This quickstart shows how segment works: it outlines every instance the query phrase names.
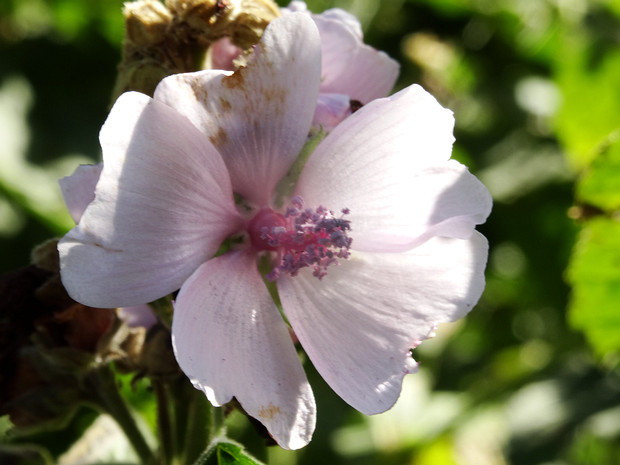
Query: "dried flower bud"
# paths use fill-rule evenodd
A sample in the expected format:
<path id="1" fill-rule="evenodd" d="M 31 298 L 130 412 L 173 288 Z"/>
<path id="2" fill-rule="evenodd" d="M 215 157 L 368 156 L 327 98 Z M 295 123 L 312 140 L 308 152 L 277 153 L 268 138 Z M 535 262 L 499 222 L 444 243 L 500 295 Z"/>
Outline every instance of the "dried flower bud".
<path id="1" fill-rule="evenodd" d="M 152 96 L 157 85 L 163 78 L 175 73 L 175 70 L 165 65 L 160 61 L 149 58 L 141 58 L 143 59 L 132 61 L 125 61 L 119 65 L 119 72 L 113 93 L 114 100 L 123 93 L 129 91 L 137 91 Z"/>
<path id="2" fill-rule="evenodd" d="M 269 0 L 242 0 L 239 13 L 234 22 L 228 35 L 230 36 L 233 43 L 243 49 L 246 49 L 257 43 L 260 39 L 264 30 L 269 22 L 281 15 L 280 11 L 276 4 Z"/>
<path id="3" fill-rule="evenodd" d="M 235 19 L 239 12 L 239 2 L 230 0 L 169 0 L 165 3 L 175 18 L 175 22 L 186 25 L 191 31 L 190 35 L 194 37 L 201 37 L 210 41 L 214 37 L 220 37 L 224 35 L 226 30 Z"/>
<path id="4" fill-rule="evenodd" d="M 172 15 L 161 2 L 154 0 L 140 0 L 138 1 L 124 4 L 123 11 L 126 27 L 126 34 L 125 38 L 126 42 L 130 43 L 135 47 L 143 47 L 165 41 L 167 30 L 172 21 Z"/>
<path id="5" fill-rule="evenodd" d="M 134 360 L 140 359 L 145 330 L 127 328 L 118 317 L 116 309 L 103 309 L 87 307 L 72 300 L 67 294 L 59 279 L 56 240 L 51 240 L 36 248 L 32 253 L 33 265 L 0 276 L 0 415 L 8 414 L 16 427 L 23 428 L 53 427 L 63 424 L 81 402 L 89 399 L 90 393 L 83 380 L 113 360 L 128 360 L 127 365 L 138 365 Z"/>
<path id="6" fill-rule="evenodd" d="M 124 9 L 126 25 L 126 33 L 123 56 L 113 94 L 113 100 L 126 91 L 135 90 L 152 96 L 155 88 L 162 78 L 172 74 L 196 71 L 203 68 L 207 50 L 212 43 L 224 37 L 230 37 L 233 44 L 243 49 L 248 49 L 259 41 L 265 28 L 269 22 L 280 15 L 279 7 L 271 0 L 167 0 L 165 5 L 155 0 L 138 0 L 131 3 L 126 3 Z"/>

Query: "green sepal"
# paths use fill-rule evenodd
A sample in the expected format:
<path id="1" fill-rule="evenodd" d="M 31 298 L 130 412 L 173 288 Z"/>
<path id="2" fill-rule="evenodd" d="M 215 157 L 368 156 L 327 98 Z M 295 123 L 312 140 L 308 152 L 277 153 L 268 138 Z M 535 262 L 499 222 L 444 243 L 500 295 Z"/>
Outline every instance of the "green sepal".
<path id="1" fill-rule="evenodd" d="M 227 438 L 216 438 L 210 445 L 203 455 L 196 461 L 194 465 L 263 465 L 263 463 L 255 459 L 244 450 L 243 446 Z"/>

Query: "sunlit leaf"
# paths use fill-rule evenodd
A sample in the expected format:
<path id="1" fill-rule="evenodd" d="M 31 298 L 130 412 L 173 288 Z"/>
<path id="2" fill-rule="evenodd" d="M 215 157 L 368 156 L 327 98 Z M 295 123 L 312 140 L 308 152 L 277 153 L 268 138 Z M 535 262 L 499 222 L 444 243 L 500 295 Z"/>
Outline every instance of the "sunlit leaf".
<path id="1" fill-rule="evenodd" d="M 577 188 L 577 196 L 580 201 L 587 204 L 595 206 L 606 211 L 612 212 L 620 209 L 620 142 L 616 142 L 607 147 L 592 163 L 580 181 Z"/>
<path id="2" fill-rule="evenodd" d="M 612 48 L 605 50 L 596 50 L 575 38 L 567 43 L 565 52 L 558 61 L 558 74 L 557 79 L 563 98 L 563 103 L 556 121 L 558 135 L 567 150 L 569 160 L 574 167 L 581 169 L 588 165 L 596 154 L 599 147 L 611 133 L 620 127 L 620 85 L 620 50 Z"/>
<path id="3" fill-rule="evenodd" d="M 415 463 L 421 465 L 433 465 L 437 464 L 450 465 L 458 465 L 454 458 L 454 446 L 451 438 L 445 437 L 441 437 L 437 440 L 432 442 L 420 451 L 416 458 Z"/>
<path id="4" fill-rule="evenodd" d="M 577 201 L 603 213 L 586 222 L 575 245 L 568 271 L 568 279 L 573 288 L 572 301 L 570 311 L 570 321 L 573 327 L 584 331 L 594 349 L 601 355 L 620 349 L 620 267 L 620 223 L 616 214 L 620 208 L 620 142 L 612 141 L 593 161 L 577 184 Z"/>
<path id="5" fill-rule="evenodd" d="M 601 216 L 588 222 L 579 235 L 568 271 L 568 279 L 573 288 L 570 312 L 570 322 L 573 327 L 584 331 L 595 351 L 601 355 L 620 349 L 620 222 Z"/>

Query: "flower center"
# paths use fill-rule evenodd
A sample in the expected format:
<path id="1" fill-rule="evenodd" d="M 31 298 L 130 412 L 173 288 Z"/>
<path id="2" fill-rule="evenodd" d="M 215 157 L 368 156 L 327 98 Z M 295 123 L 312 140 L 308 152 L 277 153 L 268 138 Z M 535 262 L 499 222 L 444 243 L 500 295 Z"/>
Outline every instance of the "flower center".
<path id="1" fill-rule="evenodd" d="M 264 209 L 257 213 L 248 224 L 248 232 L 252 245 L 259 250 L 277 252 L 279 262 L 267 276 L 268 280 L 275 281 L 283 271 L 295 276 L 301 268 L 312 267 L 314 276 L 321 279 L 326 275 L 328 266 L 338 264 L 338 259 L 348 259 L 350 255 L 349 249 L 353 239 L 348 236 L 350 229 L 350 221 L 343 218 L 349 213 L 349 209 L 342 209 L 342 217 L 335 217 L 332 211 L 320 206 L 314 210 L 308 208 L 304 209 L 302 197 L 294 197 L 285 213 L 281 214 L 269 209 Z"/>

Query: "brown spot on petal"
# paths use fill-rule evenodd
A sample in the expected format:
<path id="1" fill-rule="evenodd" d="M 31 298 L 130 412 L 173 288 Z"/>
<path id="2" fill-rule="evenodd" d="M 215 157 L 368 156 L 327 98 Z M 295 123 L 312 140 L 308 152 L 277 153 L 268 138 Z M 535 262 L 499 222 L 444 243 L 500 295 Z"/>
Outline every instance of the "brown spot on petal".
<path id="1" fill-rule="evenodd" d="M 262 420 L 266 420 L 268 421 L 273 419 L 275 415 L 280 414 L 282 413 L 279 407 L 276 406 L 271 403 L 266 407 L 262 407 L 258 413 L 258 418 Z"/>
<path id="2" fill-rule="evenodd" d="M 281 104 L 284 104 L 288 95 L 288 89 L 272 87 L 273 88 L 269 88 L 263 89 L 263 95 L 266 100 Z"/>
<path id="3" fill-rule="evenodd" d="M 198 81 L 195 82 L 190 85 L 191 88 L 197 101 L 202 102 L 206 102 L 207 100 L 207 92 L 205 86 Z"/>
<path id="4" fill-rule="evenodd" d="M 222 111 L 225 112 L 230 111 L 232 107 L 230 102 L 226 99 L 222 97 L 220 97 L 220 103 Z"/>
<path id="5" fill-rule="evenodd" d="M 227 87 L 230 88 L 242 87 L 244 83 L 245 79 L 243 73 L 244 69 L 242 68 L 237 71 L 229 76 L 225 76 L 222 80 L 222 84 Z"/>
<path id="6" fill-rule="evenodd" d="M 218 146 L 225 144 L 228 140 L 228 136 L 226 132 L 223 128 L 220 127 L 214 135 L 210 136 L 209 135 L 209 139 L 213 145 Z"/>

